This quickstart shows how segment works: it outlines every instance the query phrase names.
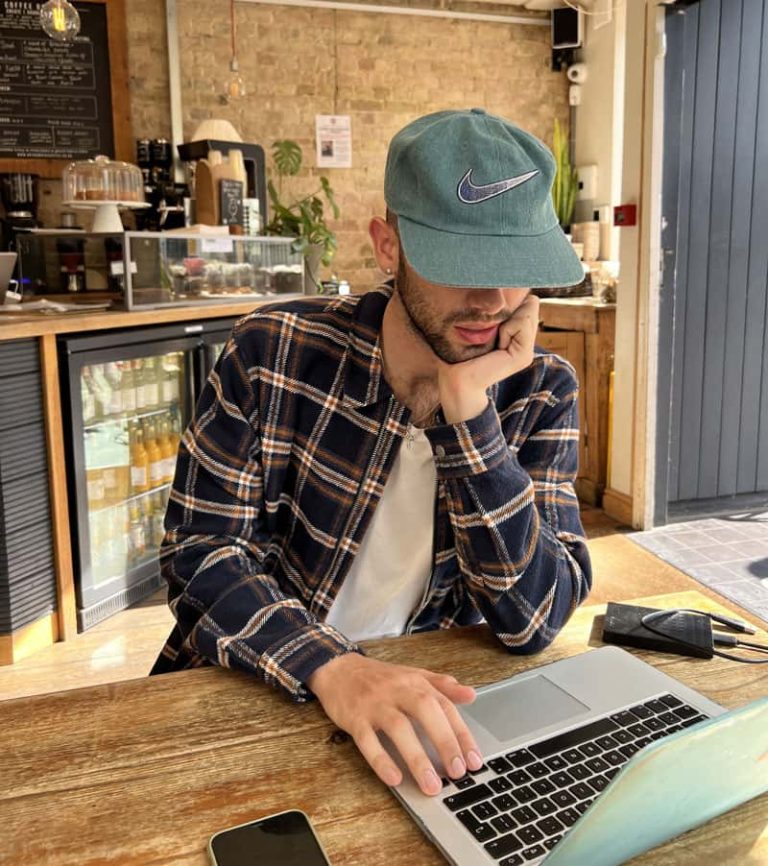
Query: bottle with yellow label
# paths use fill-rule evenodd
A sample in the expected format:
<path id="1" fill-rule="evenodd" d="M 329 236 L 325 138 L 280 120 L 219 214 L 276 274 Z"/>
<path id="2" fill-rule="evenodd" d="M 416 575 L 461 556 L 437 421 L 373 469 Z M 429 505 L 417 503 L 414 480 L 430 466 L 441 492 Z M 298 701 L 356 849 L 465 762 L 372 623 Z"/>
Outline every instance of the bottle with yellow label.
<path id="1" fill-rule="evenodd" d="M 153 489 L 162 485 L 163 481 L 163 457 L 157 437 L 157 432 L 156 421 L 152 418 L 145 419 L 145 446 L 148 454 L 149 464 L 149 489 Z"/>
<path id="2" fill-rule="evenodd" d="M 144 438 L 144 431 L 141 425 L 137 423 L 130 426 L 131 479 L 131 490 L 133 494 L 145 493 L 149 489 L 149 481 L 150 462 Z"/>
<path id="3" fill-rule="evenodd" d="M 163 484 L 171 484 L 175 473 L 176 453 L 171 436 L 171 424 L 168 416 L 164 414 L 159 423 L 159 435 L 158 439 L 163 461 Z"/>

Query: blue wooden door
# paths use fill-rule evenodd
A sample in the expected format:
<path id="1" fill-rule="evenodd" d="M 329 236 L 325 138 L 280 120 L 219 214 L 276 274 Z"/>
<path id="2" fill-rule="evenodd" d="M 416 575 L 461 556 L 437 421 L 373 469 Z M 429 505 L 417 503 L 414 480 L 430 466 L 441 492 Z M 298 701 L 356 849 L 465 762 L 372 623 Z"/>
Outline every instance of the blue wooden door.
<path id="1" fill-rule="evenodd" d="M 657 453 L 656 522 L 702 509 L 737 508 L 768 498 L 768 66 L 768 0 L 701 0 L 685 8 L 668 11 L 665 81 L 665 136 L 663 190 L 662 276 Z"/>

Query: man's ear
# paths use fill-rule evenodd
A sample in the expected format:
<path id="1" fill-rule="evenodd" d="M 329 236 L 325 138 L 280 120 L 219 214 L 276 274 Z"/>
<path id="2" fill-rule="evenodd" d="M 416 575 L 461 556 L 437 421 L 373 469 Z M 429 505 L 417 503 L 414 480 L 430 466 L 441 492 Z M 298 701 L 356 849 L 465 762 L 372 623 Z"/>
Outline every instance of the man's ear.
<path id="1" fill-rule="evenodd" d="M 369 225 L 369 232 L 375 257 L 380 268 L 387 274 L 397 273 L 400 252 L 399 245 L 399 239 L 395 230 L 389 223 L 380 217 L 373 217 Z"/>

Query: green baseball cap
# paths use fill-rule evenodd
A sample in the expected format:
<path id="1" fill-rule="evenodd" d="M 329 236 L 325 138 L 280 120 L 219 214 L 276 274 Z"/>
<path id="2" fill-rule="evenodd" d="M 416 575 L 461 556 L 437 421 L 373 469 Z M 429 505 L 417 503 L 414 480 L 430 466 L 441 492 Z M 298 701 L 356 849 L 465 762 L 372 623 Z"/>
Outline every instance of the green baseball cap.
<path id="1" fill-rule="evenodd" d="M 552 154 L 540 140 L 504 119 L 475 108 L 437 112 L 417 119 L 396 134 L 390 143 L 385 174 L 385 199 L 388 207 L 397 217 L 402 248 L 411 267 L 425 280 L 444 285 L 468 288 L 551 288 L 579 284 L 584 278 L 584 269 L 559 225 L 550 193 L 556 167 Z"/>

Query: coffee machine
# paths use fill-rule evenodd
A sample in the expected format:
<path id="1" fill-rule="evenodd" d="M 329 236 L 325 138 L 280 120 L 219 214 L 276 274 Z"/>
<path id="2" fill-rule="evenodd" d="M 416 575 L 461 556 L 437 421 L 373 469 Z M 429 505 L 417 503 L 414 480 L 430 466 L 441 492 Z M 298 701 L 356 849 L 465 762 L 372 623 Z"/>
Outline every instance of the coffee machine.
<path id="1" fill-rule="evenodd" d="M 238 150 L 242 155 L 246 177 L 245 200 L 252 203 L 257 202 L 256 209 L 259 225 L 250 230 L 250 234 L 261 234 L 260 228 L 268 221 L 268 201 L 264 150 L 260 144 L 229 140 L 210 139 L 206 138 L 181 144 L 177 147 L 180 158 L 187 164 L 187 173 L 192 182 L 189 186 L 194 186 L 195 167 L 197 160 L 207 157 L 210 151 L 218 151 L 225 157 L 233 150 Z M 244 217 L 248 222 L 247 208 Z"/>
<path id="2" fill-rule="evenodd" d="M 41 226 L 37 218 L 39 175 L 19 172 L 0 174 L 0 200 L 3 210 L 0 220 L 0 250 L 19 253 L 20 238 L 31 230 Z M 46 284 L 43 261 L 36 261 L 34 265 L 26 264 L 24 270 L 24 279 L 20 279 L 21 267 L 21 255 L 18 256 L 12 277 L 19 281 L 19 291 L 23 294 L 34 294 L 43 290 Z"/>
<path id="3" fill-rule="evenodd" d="M 3 207 L 4 213 L 0 220 L 0 248 L 4 251 L 16 251 L 16 233 L 40 226 L 37 219 L 38 199 L 38 175 L 26 173 L 0 173 L 0 201 Z"/>

